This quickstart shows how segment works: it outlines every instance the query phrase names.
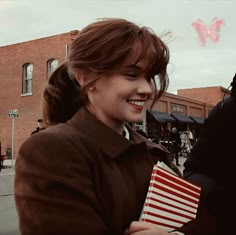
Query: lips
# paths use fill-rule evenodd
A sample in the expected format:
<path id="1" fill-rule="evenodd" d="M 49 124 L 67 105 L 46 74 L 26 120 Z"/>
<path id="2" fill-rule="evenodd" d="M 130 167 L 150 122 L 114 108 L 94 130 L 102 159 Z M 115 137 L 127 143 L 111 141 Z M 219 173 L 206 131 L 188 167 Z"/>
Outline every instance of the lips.
<path id="1" fill-rule="evenodd" d="M 143 109 L 145 102 L 144 101 L 136 100 L 128 100 L 128 103 L 132 105 L 132 107 L 136 110 L 141 110 L 139 111 L 143 110 Z"/>

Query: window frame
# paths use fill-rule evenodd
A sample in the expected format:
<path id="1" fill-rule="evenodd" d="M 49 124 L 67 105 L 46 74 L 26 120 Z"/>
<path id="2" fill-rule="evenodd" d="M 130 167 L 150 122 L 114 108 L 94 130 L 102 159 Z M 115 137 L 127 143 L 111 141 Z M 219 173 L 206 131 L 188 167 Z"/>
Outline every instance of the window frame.
<path id="1" fill-rule="evenodd" d="M 22 84 L 22 95 L 25 95 L 32 94 L 33 78 L 33 64 L 31 63 L 26 63 L 23 65 L 23 69 Z"/>
<path id="2" fill-rule="evenodd" d="M 59 64 L 59 60 L 55 58 L 52 58 L 48 60 L 47 63 L 47 80 L 53 72 L 58 66 Z M 52 64 L 54 63 L 57 62 L 57 64 L 55 65 Z"/>

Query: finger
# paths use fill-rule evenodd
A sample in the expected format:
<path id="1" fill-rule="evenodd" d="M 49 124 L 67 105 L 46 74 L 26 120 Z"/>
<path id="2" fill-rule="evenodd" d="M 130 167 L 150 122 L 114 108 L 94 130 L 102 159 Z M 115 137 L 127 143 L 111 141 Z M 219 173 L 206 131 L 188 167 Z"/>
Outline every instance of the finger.
<path id="1" fill-rule="evenodd" d="M 128 229 L 128 234 L 132 234 L 136 232 L 140 232 L 139 231 L 148 229 L 149 225 L 147 223 L 139 221 L 133 221 L 132 223 L 131 221 L 130 227 Z"/>

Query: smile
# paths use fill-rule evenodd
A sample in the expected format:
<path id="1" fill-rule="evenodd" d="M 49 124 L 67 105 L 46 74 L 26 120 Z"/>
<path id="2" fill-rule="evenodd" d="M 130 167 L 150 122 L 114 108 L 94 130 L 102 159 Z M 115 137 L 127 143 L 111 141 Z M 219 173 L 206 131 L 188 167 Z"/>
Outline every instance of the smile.
<path id="1" fill-rule="evenodd" d="M 128 103 L 131 104 L 134 109 L 138 110 L 142 110 L 144 106 L 145 102 L 143 101 L 132 100 L 128 100 Z"/>

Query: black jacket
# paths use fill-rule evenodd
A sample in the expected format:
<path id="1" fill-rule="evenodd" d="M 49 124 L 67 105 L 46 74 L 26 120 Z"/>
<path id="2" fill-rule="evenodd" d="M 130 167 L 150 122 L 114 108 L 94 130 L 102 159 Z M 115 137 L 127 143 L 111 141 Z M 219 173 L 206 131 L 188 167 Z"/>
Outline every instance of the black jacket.
<path id="1" fill-rule="evenodd" d="M 34 131 L 31 132 L 31 136 L 32 135 L 39 132 L 40 131 L 44 130 L 45 128 L 46 127 L 39 128 L 41 127 L 37 127 Z"/>
<path id="2" fill-rule="evenodd" d="M 219 103 L 215 106 L 206 120 L 200 134 L 200 137 L 198 141 L 194 146 L 184 165 L 185 169 L 184 172 L 184 176 L 195 183 L 202 185 L 203 189 L 203 195 L 206 206 L 218 218 L 220 227 L 219 234 L 235 234 L 235 228 L 231 214 L 235 212 L 236 205 L 234 188 L 235 182 L 235 163 L 234 165 L 236 155 L 235 151 L 236 115 L 236 101 L 235 97 L 230 97 Z"/>

